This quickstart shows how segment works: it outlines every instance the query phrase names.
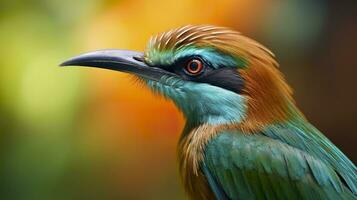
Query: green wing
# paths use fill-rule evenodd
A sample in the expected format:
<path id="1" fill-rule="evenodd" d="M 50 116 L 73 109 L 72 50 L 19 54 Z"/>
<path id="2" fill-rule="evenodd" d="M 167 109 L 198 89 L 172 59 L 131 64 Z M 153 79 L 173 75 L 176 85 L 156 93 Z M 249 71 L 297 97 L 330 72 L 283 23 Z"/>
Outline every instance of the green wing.
<path id="1" fill-rule="evenodd" d="M 205 150 L 205 158 L 202 164 L 203 172 L 207 178 L 212 189 L 215 192 L 217 199 L 316 199 L 329 199 L 333 200 L 342 199 L 357 199 L 347 186 L 346 186 L 333 167 L 319 158 L 279 140 L 260 134 L 244 135 L 237 132 L 225 132 L 219 134 L 208 143 Z"/>

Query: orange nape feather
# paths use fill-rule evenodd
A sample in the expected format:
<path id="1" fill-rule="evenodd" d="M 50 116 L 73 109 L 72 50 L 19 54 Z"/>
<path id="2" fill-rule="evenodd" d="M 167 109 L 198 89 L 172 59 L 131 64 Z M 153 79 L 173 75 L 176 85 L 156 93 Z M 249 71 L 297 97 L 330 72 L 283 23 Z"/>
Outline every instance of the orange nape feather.
<path id="1" fill-rule="evenodd" d="M 245 81 L 245 85 L 243 91 L 244 94 L 248 100 L 248 107 L 245 119 L 241 122 L 240 127 L 244 132 L 255 132 L 260 130 L 267 125 L 287 120 L 297 115 L 302 116 L 304 115 L 296 108 L 295 103 L 292 97 L 292 90 L 288 84 L 285 81 L 281 72 L 275 67 L 270 65 L 270 64 L 260 60 L 252 59 L 247 69 L 239 69 L 239 72 Z"/>

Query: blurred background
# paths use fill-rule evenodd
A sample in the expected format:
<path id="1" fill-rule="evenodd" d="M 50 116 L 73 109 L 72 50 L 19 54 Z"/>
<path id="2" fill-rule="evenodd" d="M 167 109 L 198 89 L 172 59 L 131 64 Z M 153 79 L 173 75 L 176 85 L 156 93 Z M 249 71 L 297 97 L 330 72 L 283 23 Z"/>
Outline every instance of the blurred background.
<path id="1" fill-rule="evenodd" d="M 131 1 L 127 0 L 0 0 L 0 199 L 39 200 L 90 199 L 185 199 L 176 168 L 176 144 L 185 120 L 172 103 L 153 95 L 146 89 L 137 85 L 125 74 L 98 69 L 76 68 L 58 68 L 58 64 L 68 58 L 83 52 L 106 48 L 121 48 L 143 51 L 150 35 L 186 24 L 213 24 L 231 27 L 263 43 L 275 53 L 288 80 L 295 90 L 295 98 L 308 119 L 324 133 L 356 163 L 357 159 L 356 146 L 357 132 L 356 128 L 357 110 L 357 58 L 357 5 L 355 1 L 291 0 L 184 0 L 180 1 L 170 0 Z"/>

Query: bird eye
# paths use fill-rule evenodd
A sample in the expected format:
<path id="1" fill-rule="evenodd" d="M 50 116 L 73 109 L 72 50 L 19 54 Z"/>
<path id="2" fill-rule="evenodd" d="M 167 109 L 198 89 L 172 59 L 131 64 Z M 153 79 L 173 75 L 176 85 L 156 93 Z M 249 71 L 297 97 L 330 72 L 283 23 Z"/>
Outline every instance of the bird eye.
<path id="1" fill-rule="evenodd" d="M 200 74 L 203 70 L 203 64 L 201 60 L 195 59 L 193 59 L 189 61 L 186 66 L 185 69 L 186 72 L 191 75 L 196 75 Z"/>

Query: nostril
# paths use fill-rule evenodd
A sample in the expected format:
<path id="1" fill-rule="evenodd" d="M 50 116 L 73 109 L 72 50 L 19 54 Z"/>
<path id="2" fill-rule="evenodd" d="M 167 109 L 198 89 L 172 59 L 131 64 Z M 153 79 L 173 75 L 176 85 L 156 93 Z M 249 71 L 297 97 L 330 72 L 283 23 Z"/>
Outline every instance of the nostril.
<path id="1" fill-rule="evenodd" d="M 144 58 L 145 57 L 133 56 L 133 59 L 139 61 L 140 62 L 144 62 L 145 61 Z"/>

